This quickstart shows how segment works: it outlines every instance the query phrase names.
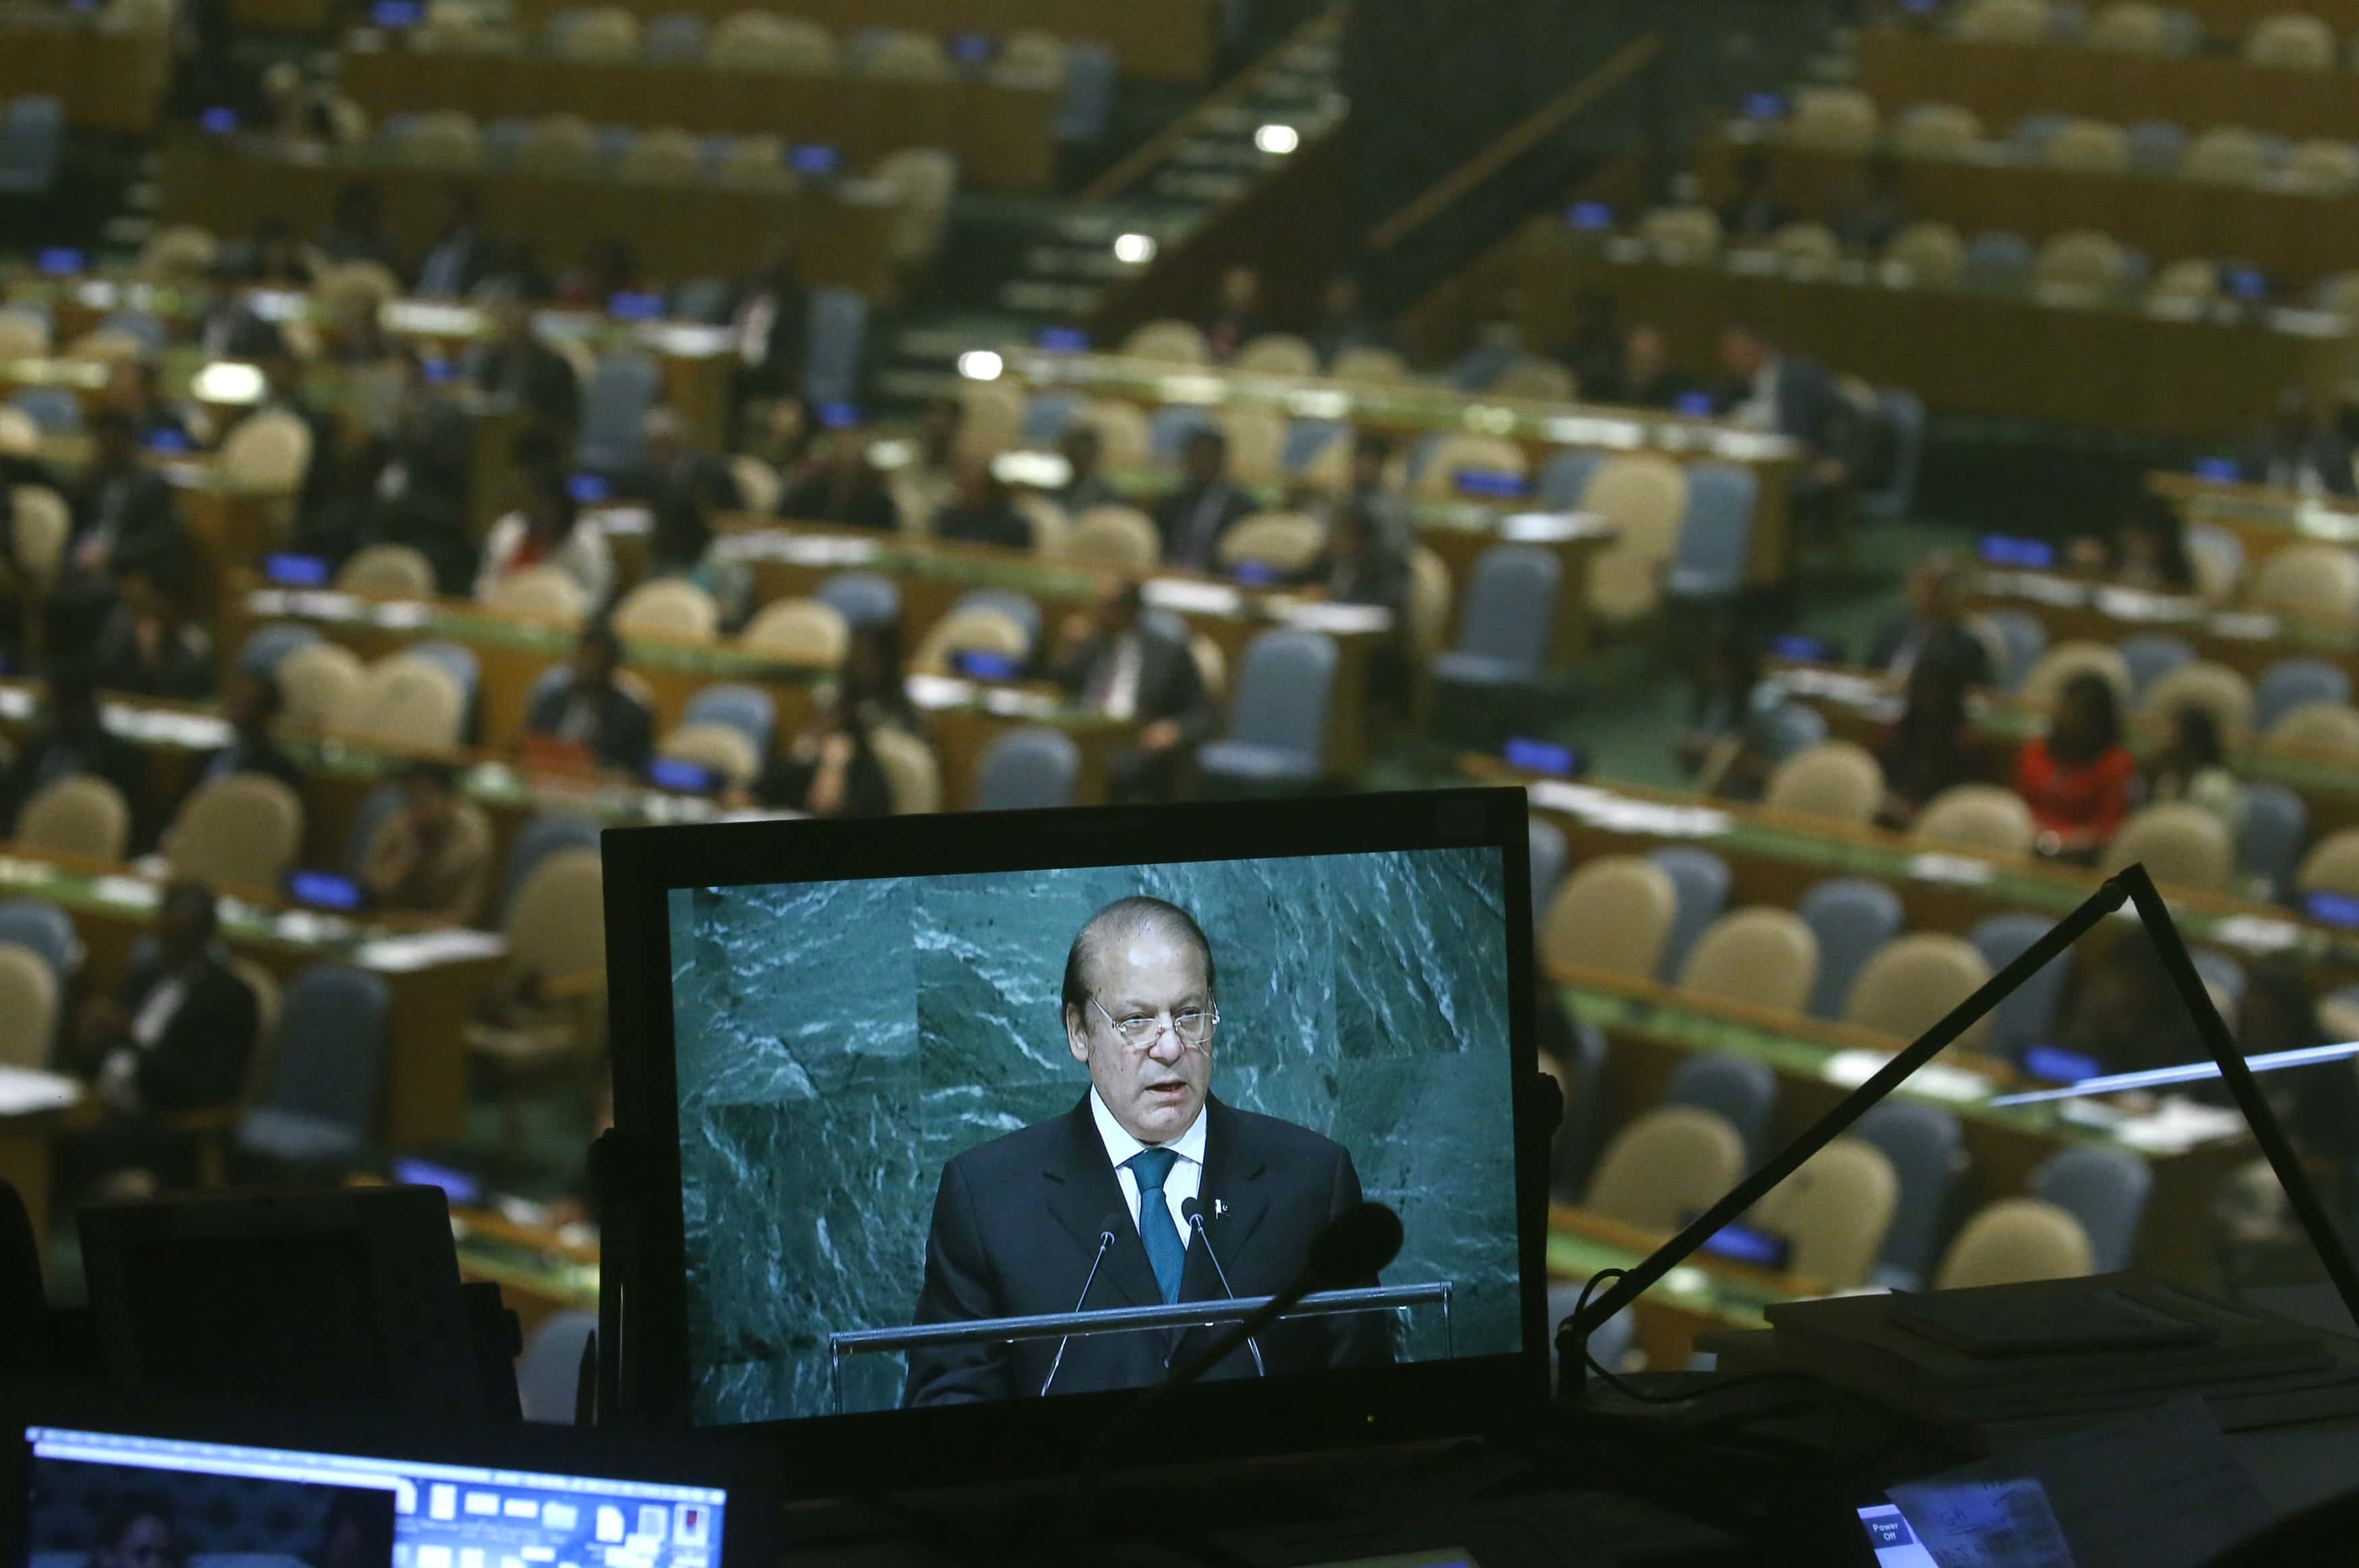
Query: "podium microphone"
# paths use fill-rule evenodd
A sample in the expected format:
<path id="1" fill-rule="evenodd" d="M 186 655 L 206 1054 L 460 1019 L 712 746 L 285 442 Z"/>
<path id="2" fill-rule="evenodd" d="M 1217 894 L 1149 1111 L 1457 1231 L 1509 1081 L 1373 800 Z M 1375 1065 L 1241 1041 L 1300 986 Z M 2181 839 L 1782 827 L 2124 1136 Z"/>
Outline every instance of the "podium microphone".
<path id="1" fill-rule="evenodd" d="M 1227 1299 L 1235 1300 L 1235 1293 L 1210 1241 L 1201 1205 L 1198 1197 L 1190 1196 L 1182 1203 L 1182 1213 L 1213 1269 L 1218 1281 Z M 1256 1338 L 1250 1336 L 1245 1340 L 1256 1369 L 1256 1376 L 1266 1378 L 1267 1370 Z"/>
<path id="2" fill-rule="evenodd" d="M 1265 1329 L 1312 1292 L 1346 1287 L 1353 1281 L 1373 1277 L 1396 1257 L 1403 1242 L 1403 1228 L 1397 1215 L 1386 1206 L 1370 1202 L 1358 1205 L 1332 1219 L 1312 1241 L 1305 1267 L 1288 1286 L 1190 1359 L 1172 1370 L 1159 1392 L 1175 1391 L 1201 1379 L 1214 1365 Z"/>
<path id="3" fill-rule="evenodd" d="M 1119 1211 L 1110 1210 L 1102 1219 L 1097 1247 L 1080 1293 L 1072 1311 L 1077 1313 L 1082 1310 L 1103 1260 L 1114 1243 L 1122 1217 Z M 1060 1337 L 1051 1366 L 1039 1391 L 1040 1397 L 1047 1397 L 1060 1367 L 1071 1336 L 1069 1333 Z"/>

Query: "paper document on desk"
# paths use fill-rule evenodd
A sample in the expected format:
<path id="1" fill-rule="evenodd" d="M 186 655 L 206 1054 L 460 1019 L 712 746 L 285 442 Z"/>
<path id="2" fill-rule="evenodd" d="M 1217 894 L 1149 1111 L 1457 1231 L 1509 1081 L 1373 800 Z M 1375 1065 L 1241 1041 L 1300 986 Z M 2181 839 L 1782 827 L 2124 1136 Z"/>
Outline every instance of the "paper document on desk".
<path id="1" fill-rule="evenodd" d="M 2256 1484 L 2227 1444 L 2218 1422 L 2205 1400 L 2190 1397 L 2013 1450 L 2003 1455 L 1892 1490 L 1890 1495 L 1942 1568 L 2013 1567 L 2017 1562 L 2048 1563 L 2049 1558 L 1946 1554 L 1934 1535 L 1937 1519 L 1981 1518 L 1972 1508 L 1994 1488 L 2027 1484 L 2043 1496 L 2071 1550 L 2062 1561 L 2082 1568 L 2194 1568 L 2268 1524 L 2268 1509 Z"/>
<path id="2" fill-rule="evenodd" d="M 23 1115 L 73 1106 L 82 1097 L 82 1087 L 74 1079 L 44 1071 L 0 1065 L 0 1116 Z"/>

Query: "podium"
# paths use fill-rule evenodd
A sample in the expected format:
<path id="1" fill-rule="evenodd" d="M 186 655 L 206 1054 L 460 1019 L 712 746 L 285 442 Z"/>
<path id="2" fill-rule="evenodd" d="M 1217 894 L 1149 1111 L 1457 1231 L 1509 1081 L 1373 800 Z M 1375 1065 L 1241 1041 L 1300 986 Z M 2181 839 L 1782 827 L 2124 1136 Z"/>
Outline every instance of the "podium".
<path id="1" fill-rule="evenodd" d="M 1275 1299 L 1262 1295 L 1245 1297 L 840 1332 L 829 1335 L 831 1391 L 836 1414 L 843 1413 L 841 1371 L 845 1357 L 863 1354 L 897 1353 L 940 1346 L 1016 1342 L 1041 1338 L 1215 1326 L 1242 1322 Z M 1423 1304 L 1437 1304 L 1440 1310 L 1445 1357 L 1455 1353 L 1451 1326 L 1451 1287 L 1447 1281 L 1366 1287 L 1309 1293 L 1277 1321 L 1361 1313 L 1395 1312 Z"/>

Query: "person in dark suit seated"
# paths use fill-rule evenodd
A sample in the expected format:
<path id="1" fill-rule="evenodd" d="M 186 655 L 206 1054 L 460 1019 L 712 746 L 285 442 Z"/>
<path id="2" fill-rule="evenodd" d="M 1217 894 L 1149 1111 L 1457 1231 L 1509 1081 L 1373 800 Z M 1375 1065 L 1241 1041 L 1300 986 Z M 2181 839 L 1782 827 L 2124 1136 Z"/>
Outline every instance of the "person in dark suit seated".
<path id="1" fill-rule="evenodd" d="M 1840 520 L 1850 491 L 1860 435 L 1860 416 L 1840 389 L 1833 375 L 1813 360 L 1784 352 L 1760 331 L 1743 324 L 1725 327 L 1720 340 L 1721 359 L 1733 381 L 1723 397 L 1723 415 L 1743 426 L 1787 436 L 1803 449 L 1803 465 L 1793 480 L 1791 492 L 1794 514 L 1823 528 Z"/>
<path id="2" fill-rule="evenodd" d="M 144 448 L 192 448 L 195 443 L 186 424 L 161 392 L 156 362 L 142 358 L 118 362 L 109 372 L 103 406 L 122 413 L 131 420 L 138 444 Z"/>
<path id="3" fill-rule="evenodd" d="M 712 599 L 722 629 L 733 631 L 744 623 L 750 607 L 754 584 L 752 570 L 742 561 L 730 558 L 720 549 L 720 541 L 702 505 L 685 494 L 674 494 L 657 503 L 649 537 L 647 564 L 641 584 L 669 579 L 688 582 Z"/>
<path id="4" fill-rule="evenodd" d="M 96 682 L 105 689 L 126 694 L 186 700 L 201 698 L 212 691 L 215 669 L 213 644 L 207 633 L 184 617 L 173 589 L 158 562 L 136 557 L 121 562 L 114 573 L 116 601 L 98 636 L 92 661 Z"/>
<path id="5" fill-rule="evenodd" d="M 13 833 L 24 805 L 47 786 L 70 777 L 94 776 L 114 785 L 132 808 L 136 842 L 147 803 L 147 771 L 144 755 L 136 746 L 104 730 L 95 685 L 87 665 L 58 666 L 50 675 L 47 710 L 40 723 L 26 736 L 5 773 L 0 773 L 0 820 Z"/>
<path id="6" fill-rule="evenodd" d="M 1724 238 L 1730 242 L 1767 239 L 1791 221 L 1792 213 L 1773 195 L 1774 170 L 1768 153 L 1757 147 L 1746 150 L 1738 159 L 1734 171 L 1735 189 L 1732 196 L 1718 211 Z"/>
<path id="7" fill-rule="evenodd" d="M 696 447 L 681 416 L 669 406 L 651 406 L 642 420 L 643 457 L 637 470 L 626 476 L 621 488 L 628 495 L 647 501 L 658 514 L 672 505 L 686 503 L 706 512 L 732 513 L 745 510 L 745 500 L 727 462 Z"/>
<path id="8" fill-rule="evenodd" d="M 892 815 L 894 804 L 889 779 L 875 750 L 870 718 L 852 684 L 840 685 L 834 700 L 806 731 L 793 739 L 784 755 L 768 763 L 752 789 L 754 802 L 766 810 L 796 812 L 829 819 L 864 819 Z"/>
<path id="9" fill-rule="evenodd" d="M 527 730 L 549 741 L 579 748 L 583 755 L 600 765 L 636 772 L 645 766 L 652 750 L 652 718 L 647 708 L 618 685 L 616 676 L 622 662 L 622 644 L 611 628 L 598 623 L 584 630 L 576 645 L 568 679 L 554 684 L 533 699 L 527 715 Z"/>
<path id="10" fill-rule="evenodd" d="M 92 457 L 80 483 L 68 497 L 73 522 L 59 580 L 51 591 L 49 616 L 51 647 L 71 656 L 86 653 L 114 603 L 113 573 L 125 561 L 162 562 L 169 571 L 186 557 L 185 541 L 174 498 L 166 479 L 142 461 L 136 426 L 127 416 L 108 408 L 92 420 Z"/>
<path id="11" fill-rule="evenodd" d="M 1213 363 L 1228 363 L 1246 343 L 1268 330 L 1268 321 L 1261 308 L 1262 285 L 1257 270 L 1248 265 L 1235 265 L 1223 272 L 1214 310 L 1202 330 Z"/>
<path id="12" fill-rule="evenodd" d="M 1161 539 L 1163 559 L 1169 564 L 1198 571 L 1214 570 L 1220 540 L 1236 521 L 1258 509 L 1253 498 L 1230 480 L 1227 471 L 1228 449 L 1226 438 L 1217 428 L 1198 427 L 1188 436 L 1181 451 L 1182 486 L 1158 504 L 1153 517 Z"/>
<path id="13" fill-rule="evenodd" d="M 414 282 L 417 295 L 429 299 L 457 299 L 464 297 L 485 276 L 493 262 L 494 245 L 482 225 L 480 203 L 472 188 L 455 184 L 448 190 L 446 220 L 421 259 Z"/>
<path id="14" fill-rule="evenodd" d="M 728 323 L 739 362 L 732 381 L 732 424 L 742 437 L 745 410 L 751 402 L 800 401 L 807 355 L 811 297 L 799 256 L 790 244 L 781 243 L 739 290 Z"/>
<path id="15" fill-rule="evenodd" d="M 158 911 L 154 948 L 136 959 L 113 997 L 94 999 L 80 1018 L 75 1063 L 105 1109 L 98 1125 L 63 1136 L 57 1146 L 63 1187 L 77 1194 L 110 1173 L 140 1168 L 168 1185 L 193 1179 L 192 1151 L 187 1139 L 165 1122 L 171 1114 L 230 1106 L 241 1093 L 256 1037 L 259 1013 L 254 993 L 231 968 L 217 940 L 217 910 L 212 890 L 193 881 L 179 881 L 166 888 Z"/>
<path id="16" fill-rule="evenodd" d="M 1071 470 L 1065 484 L 1053 493 L 1053 498 L 1071 518 L 1094 507 L 1121 502 L 1102 471 L 1103 438 L 1095 427 L 1075 419 L 1060 436 L 1058 445 Z"/>
<path id="17" fill-rule="evenodd" d="M 1032 523 L 1016 508 L 1010 488 L 995 474 L 987 459 L 969 458 L 959 464 L 956 491 L 951 502 L 934 513 L 931 531 L 940 538 L 1029 550 L 1034 545 Z"/>
<path id="18" fill-rule="evenodd" d="M 255 362 L 278 351 L 284 340 L 277 328 L 260 318 L 242 297 L 241 278 L 234 260 L 224 254 L 207 272 L 207 306 L 200 316 L 194 336 L 197 348 L 209 359 Z"/>
<path id="19" fill-rule="evenodd" d="M 1060 1013 L 1070 1054 L 1088 1069 L 1092 1087 L 1068 1112 L 962 1152 L 944 1165 L 934 1206 L 915 1324 L 936 1325 L 1083 1310 L 1271 1294 L 1288 1286 L 1304 1268 L 1312 1241 L 1333 1218 L 1362 1202 L 1361 1184 L 1349 1151 L 1307 1128 L 1229 1106 L 1209 1093 L 1219 1019 L 1213 946 L 1189 912 L 1158 899 L 1132 896 L 1101 907 L 1076 934 L 1066 962 Z M 1148 1387 L 1203 1342 L 1204 1329 L 1083 1336 L 1054 1338 L 931 1347 L 910 1353 L 903 1404 L 912 1408 Z M 1275 1376 L 1390 1362 L 1390 1337 L 1380 1314 L 1350 1314 L 1282 1322 L 1257 1338 L 1261 1368 L 1244 1348 L 1212 1368 L 1211 1378 Z M 1085 1294 L 1082 1284 L 1107 1233 L 1114 1238 Z M 1198 1237 L 1183 1215 L 1193 1199 L 1206 1227 Z M 1206 1255 L 1208 1242 L 1226 1272 L 1227 1289 Z"/>
<path id="20" fill-rule="evenodd" d="M 1116 752 L 1109 760 L 1109 793 L 1114 801 L 1168 800 L 1175 794 L 1185 762 L 1212 728 L 1214 718 L 1196 661 L 1184 635 L 1176 635 L 1146 617 L 1139 585 L 1108 578 L 1093 610 L 1070 616 L 1061 630 L 1061 646 L 1050 674 L 1071 696 L 1114 719 L 1138 721 L 1142 726 L 1133 745 Z"/>
<path id="21" fill-rule="evenodd" d="M 366 495 L 360 544 L 398 544 L 418 550 L 432 567 L 437 592 L 452 597 L 472 593 L 479 565 L 478 548 L 466 525 L 473 491 L 473 437 L 466 413 L 429 381 L 416 354 L 405 351 L 396 355 L 400 376 L 391 427 L 364 447 L 355 462 Z"/>
<path id="22" fill-rule="evenodd" d="M 383 824 L 367 848 L 360 877 L 377 910 L 423 915 L 451 925 L 469 925 L 480 913 L 494 865 L 494 837 L 490 821 L 481 807 L 459 795 L 456 769 L 446 763 L 416 760 L 400 774 L 401 806 Z"/>
<path id="23" fill-rule="evenodd" d="M 377 192 L 373 185 L 356 180 L 343 185 L 334 196 L 330 222 L 320 236 L 319 250 L 329 262 L 339 265 L 362 263 L 390 267 L 393 264 L 392 248 L 385 233 Z"/>
<path id="24" fill-rule="evenodd" d="M 882 474 L 868 461 L 866 434 L 859 429 L 847 427 L 830 432 L 818 460 L 787 493 L 780 505 L 781 515 L 792 521 L 827 523 L 889 531 L 899 527 L 899 512 Z"/>
<path id="25" fill-rule="evenodd" d="M 1908 581 L 1908 610 L 1883 624 L 1869 645 L 1866 663 L 1871 666 L 1905 682 L 1919 661 L 1930 658 L 1940 662 L 1968 687 L 1986 687 L 1995 679 L 1988 649 L 1965 625 L 1962 606 L 1971 573 L 1966 562 L 1943 550 L 1925 557 L 1909 571 Z"/>
<path id="26" fill-rule="evenodd" d="M 1393 348 L 1392 341 L 1380 325 L 1366 314 L 1358 280 L 1346 272 L 1332 279 L 1322 293 L 1320 319 L 1309 338 L 1321 367 L 1331 369 L 1338 356 L 1350 350 L 1361 348 Z"/>
<path id="27" fill-rule="evenodd" d="M 2359 481 L 2354 481 L 2353 449 L 2335 427 L 2332 409 L 2321 406 L 2307 390 L 2297 387 L 2284 392 L 2270 424 L 2248 445 L 2240 463 L 2241 477 L 2248 482 L 2299 492 L 2308 495 L 2350 498 L 2359 494 Z"/>
<path id="28" fill-rule="evenodd" d="M 493 312 L 496 336 L 477 354 L 472 378 L 484 395 L 521 407 L 539 429 L 570 445 L 580 417 L 582 393 L 573 369 L 562 355 L 538 341 L 533 330 L 531 308 L 524 298 L 511 295 L 497 301 Z"/>
<path id="29" fill-rule="evenodd" d="M 1597 399 L 1629 406 L 1669 410 L 1675 407 L 1682 397 L 1696 390 L 1692 383 L 1669 367 L 1668 343 L 1659 327 L 1641 321 L 1632 325 L 1622 340 L 1620 363 L 1612 384 L 1601 392 Z M 1590 395 L 1585 384 L 1582 389 L 1584 398 Z"/>
<path id="30" fill-rule="evenodd" d="M 196 771 L 190 791 L 243 773 L 261 773 L 299 790 L 301 774 L 295 762 L 277 745 L 271 730 L 282 708 L 283 698 L 277 681 L 269 674 L 239 670 L 230 676 L 223 689 L 223 716 L 233 728 L 229 743 L 207 754 Z"/>
<path id="31" fill-rule="evenodd" d="M 1405 613 L 1408 577 L 1408 561 L 1396 542 L 1388 536 L 1380 515 L 1355 496 L 1336 509 L 1330 520 L 1322 547 L 1297 579 L 1303 584 L 1322 589 L 1328 601 L 1384 608 L 1398 615 Z"/>

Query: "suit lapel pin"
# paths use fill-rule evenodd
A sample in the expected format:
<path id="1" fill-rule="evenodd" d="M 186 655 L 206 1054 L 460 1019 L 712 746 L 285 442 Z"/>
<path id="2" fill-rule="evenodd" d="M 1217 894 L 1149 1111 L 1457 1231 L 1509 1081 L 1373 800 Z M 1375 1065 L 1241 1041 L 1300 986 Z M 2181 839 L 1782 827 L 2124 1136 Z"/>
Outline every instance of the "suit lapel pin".
<path id="1" fill-rule="evenodd" d="M 1224 1217 L 1228 1211 L 1228 1206 L 1224 1199 L 1215 1197 L 1213 1210 L 1215 1217 Z"/>

